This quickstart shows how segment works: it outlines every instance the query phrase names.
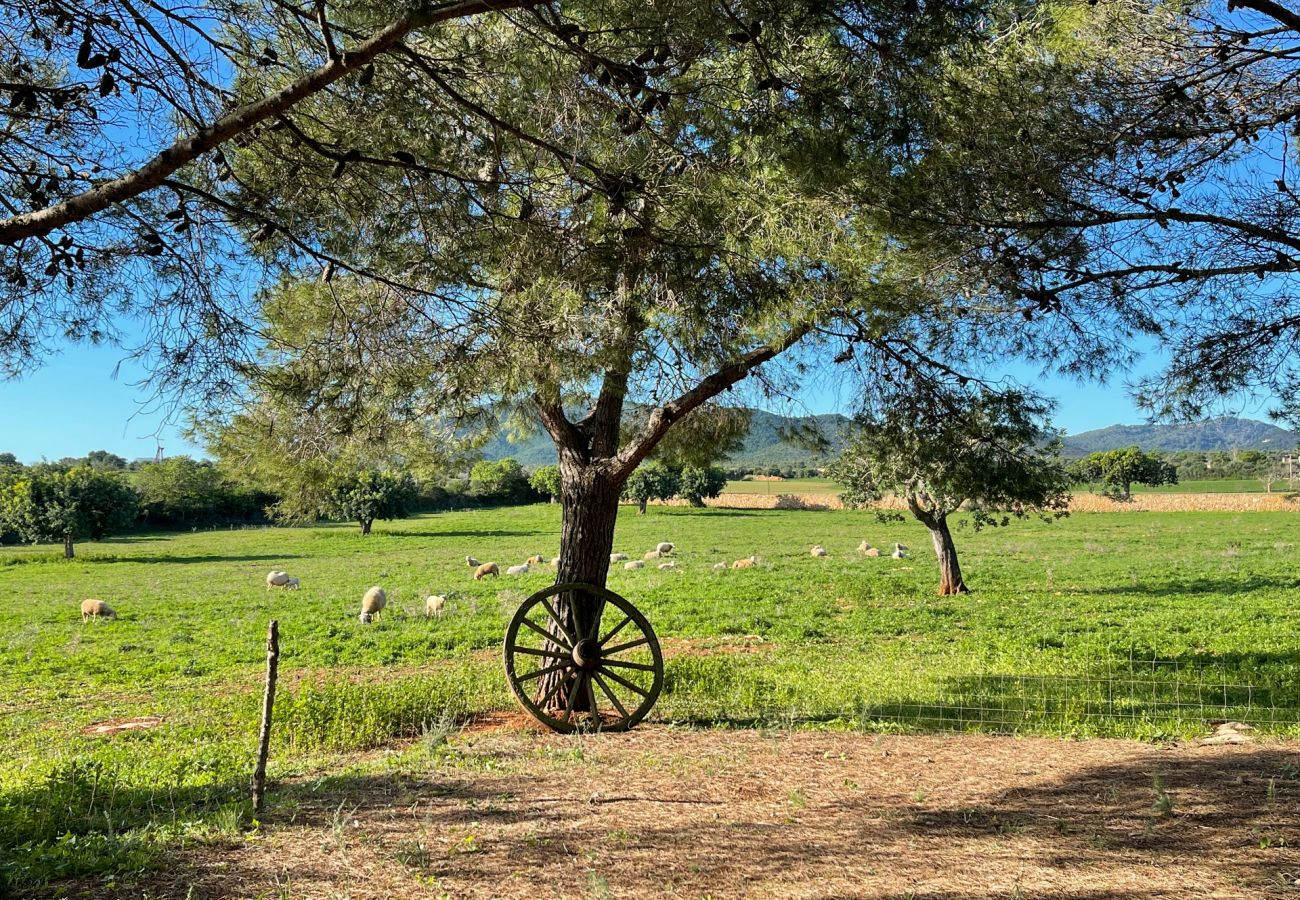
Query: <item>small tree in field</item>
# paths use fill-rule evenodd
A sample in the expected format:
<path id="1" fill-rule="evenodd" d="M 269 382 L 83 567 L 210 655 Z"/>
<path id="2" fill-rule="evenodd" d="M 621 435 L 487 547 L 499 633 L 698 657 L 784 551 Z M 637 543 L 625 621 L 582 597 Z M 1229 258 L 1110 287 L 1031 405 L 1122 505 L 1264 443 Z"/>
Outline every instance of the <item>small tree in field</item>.
<path id="1" fill-rule="evenodd" d="M 538 468 L 529 475 L 529 484 L 534 491 L 549 498 L 550 502 L 554 503 L 560 492 L 560 474 L 558 465 L 546 465 Z"/>
<path id="2" fill-rule="evenodd" d="M 1045 520 L 1067 514 L 1070 479 L 1056 458 L 1059 441 L 1042 421 L 1051 408 L 1044 400 L 1018 391 L 949 392 L 910 404 L 903 393 L 864 411 L 855 419 L 854 434 L 833 472 L 833 477 L 849 488 L 841 496 L 847 506 L 863 506 L 880 500 L 887 492 L 898 492 L 912 515 L 929 529 L 940 567 L 940 595 L 968 593 L 947 518 L 965 505 L 976 529 L 1039 513 Z M 881 520 L 902 519 L 901 513 L 881 509 Z"/>
<path id="3" fill-rule="evenodd" d="M 704 498 L 716 497 L 725 488 L 727 481 L 725 471 L 715 466 L 687 466 L 682 469 L 678 481 L 677 495 L 688 501 L 693 507 L 704 507 Z"/>
<path id="4" fill-rule="evenodd" d="M 338 518 L 359 523 L 363 535 L 370 534 L 374 519 L 387 520 L 405 518 L 414 510 L 418 494 L 418 485 L 409 473 L 400 474 L 368 469 L 346 474 L 335 483 L 328 508 L 330 514 Z"/>
<path id="5" fill-rule="evenodd" d="M 638 503 L 638 514 L 645 514 L 649 500 L 664 500 L 678 494 L 678 476 L 675 470 L 660 463 L 652 463 L 640 466 L 628 477 L 623 486 L 623 497 Z"/>
<path id="6" fill-rule="evenodd" d="M 1152 486 L 1178 483 L 1177 469 L 1156 454 L 1143 452 L 1135 446 L 1127 448 L 1092 453 L 1075 465 L 1073 473 L 1079 480 L 1091 484 L 1101 483 L 1103 494 L 1118 500 L 1130 501 L 1132 484 Z"/>
<path id="7" fill-rule="evenodd" d="M 75 467 L 66 471 L 55 469 L 28 472 L 8 484 L 0 495 L 0 521 L 25 541 L 36 542 L 62 540 L 65 558 L 74 558 L 74 542 L 87 538 L 98 539 L 130 527 L 136 520 L 138 507 L 136 493 L 120 477 L 86 467 Z"/>

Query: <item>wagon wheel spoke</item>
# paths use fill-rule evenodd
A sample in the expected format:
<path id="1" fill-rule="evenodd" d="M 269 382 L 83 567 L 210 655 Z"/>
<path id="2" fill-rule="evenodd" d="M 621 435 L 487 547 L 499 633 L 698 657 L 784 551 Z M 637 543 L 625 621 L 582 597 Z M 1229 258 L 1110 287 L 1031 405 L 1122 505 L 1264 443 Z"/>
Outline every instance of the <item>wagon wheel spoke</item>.
<path id="1" fill-rule="evenodd" d="M 547 600 L 543 598 L 541 603 L 551 620 L 563 636 L 568 640 L 570 648 L 577 643 L 561 617 Z"/>
<path id="2" fill-rule="evenodd" d="M 628 689 L 633 691 L 639 694 L 643 697 L 648 697 L 650 692 L 613 672 L 606 670 L 602 668 L 601 672 L 606 677 Z"/>
<path id="3" fill-rule="evenodd" d="M 510 648 L 512 652 L 532 656 L 547 657 L 566 660 L 570 659 L 570 654 L 544 649 L 539 649 L 516 645 Z"/>
<path id="4" fill-rule="evenodd" d="M 559 636 L 551 633 L 526 617 L 521 619 L 521 623 L 543 637 L 547 640 L 552 642 L 566 650 L 571 652 L 572 646 L 559 639 Z"/>
<path id="5" fill-rule="evenodd" d="M 641 638 L 610 648 L 602 647 L 602 655 L 608 657 L 626 650 L 649 644 L 649 638 L 642 636 Z"/>
<path id="6" fill-rule="evenodd" d="M 561 721 L 568 724 L 576 706 L 577 701 L 582 685 L 582 681 L 585 676 L 583 672 L 577 672 L 570 691 L 566 707 L 561 717 Z"/>
<path id="7" fill-rule="evenodd" d="M 607 643 L 610 639 L 632 621 L 632 617 L 629 615 L 624 618 L 621 622 L 607 633 L 599 642 L 602 646 Z"/>
<path id="8" fill-rule="evenodd" d="M 589 706 L 589 714 L 597 728 L 601 727 L 602 722 L 597 701 L 597 697 L 595 687 L 593 681 L 593 674 L 589 673 L 585 680 L 587 691 Z"/>
<path id="9" fill-rule="evenodd" d="M 552 666 L 541 668 L 525 674 L 516 676 L 516 681 L 521 683 L 553 673 L 570 667 L 571 663 L 566 661 Z"/>
<path id="10" fill-rule="evenodd" d="M 593 673 L 591 681 L 598 685 L 603 693 L 607 696 L 611 703 L 618 711 L 621 717 L 625 720 L 629 718 L 629 714 L 627 710 L 619 700 L 615 694 L 608 686 L 598 673 Z"/>

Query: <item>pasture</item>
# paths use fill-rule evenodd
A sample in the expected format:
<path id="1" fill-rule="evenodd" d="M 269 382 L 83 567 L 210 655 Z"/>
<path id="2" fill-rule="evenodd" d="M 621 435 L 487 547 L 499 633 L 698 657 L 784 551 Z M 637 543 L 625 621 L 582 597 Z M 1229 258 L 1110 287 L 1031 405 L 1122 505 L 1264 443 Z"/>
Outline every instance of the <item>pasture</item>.
<path id="1" fill-rule="evenodd" d="M 267 620 L 280 620 L 283 650 L 270 774 L 287 786 L 272 796 L 272 818 L 288 814 L 314 790 L 400 763 L 415 751 L 452 768 L 493 766 L 465 747 L 462 722 L 511 708 L 500 671 L 499 644 L 506 620 L 521 599 L 550 582 L 548 570 L 474 583 L 464 555 L 506 564 L 558 551 L 559 507 L 539 506 L 442 514 L 377 525 L 368 538 L 349 525 L 138 536 L 79 546 L 77 559 L 65 563 L 53 547 L 0 548 L 0 884 L 40 893 L 44 884 L 110 886 L 130 874 L 154 870 L 166 852 L 236 841 L 249 824 L 247 803 Z M 1300 669 L 1296 518 L 1294 513 L 1083 513 L 1050 525 L 1034 521 L 957 537 L 971 596 L 935 597 L 936 571 L 925 533 L 915 522 L 881 525 L 870 512 L 653 508 L 644 517 L 623 509 L 615 547 L 636 557 L 662 539 L 677 542 L 680 570 L 611 571 L 610 587 L 635 602 L 657 630 L 667 655 L 666 687 L 651 720 L 688 729 L 745 728 L 886 733 L 975 732 L 1162 740 L 1195 737 L 1221 716 L 1249 720 L 1265 735 L 1299 735 Z M 515 766 L 599 750 L 592 738 L 530 738 L 500 758 Z M 357 622 L 360 596 L 373 583 L 388 588 L 390 608 L 370 627 Z M 117 621 L 82 624 L 76 608 L 85 597 L 103 598 L 120 612 Z M 911 547 L 911 559 L 864 559 L 854 549 L 863 538 L 885 548 L 897 540 Z M 159 716 L 157 726 L 103 736 L 85 732 L 97 722 Z M 263 576 L 276 567 L 302 578 L 300 592 L 267 591 Z M 428 593 L 448 594 L 447 614 L 435 620 L 420 614 Z M 755 570 L 716 572 L 710 566 L 755 553 Z M 827 546 L 829 558 L 807 556 L 814 542 Z"/>

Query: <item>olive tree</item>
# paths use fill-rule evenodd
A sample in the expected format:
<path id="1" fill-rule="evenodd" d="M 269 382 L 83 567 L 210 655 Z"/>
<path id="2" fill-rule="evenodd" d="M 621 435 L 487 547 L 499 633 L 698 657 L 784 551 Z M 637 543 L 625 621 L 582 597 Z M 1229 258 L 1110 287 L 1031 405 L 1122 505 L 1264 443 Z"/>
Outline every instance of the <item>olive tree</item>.
<path id="1" fill-rule="evenodd" d="M 418 495 L 418 487 L 411 474 L 364 469 L 343 474 L 332 483 L 327 509 L 328 514 L 336 518 L 359 523 L 363 535 L 369 535 L 375 519 L 387 520 L 404 518 L 413 513 Z"/>
<path id="2" fill-rule="evenodd" d="M 137 495 L 121 476 L 88 467 L 80 466 L 64 470 L 52 467 L 27 470 L 0 488 L 0 522 L 23 540 L 31 542 L 62 541 L 65 559 L 74 558 L 74 542 L 87 538 L 98 539 L 131 527 L 137 520 Z"/>
<path id="3" fill-rule="evenodd" d="M 1056 454 L 1060 442 L 1045 422 L 1051 406 L 1040 398 L 1019 390 L 992 390 L 982 387 L 915 394 L 911 390 L 891 391 L 887 397 L 868 404 L 854 420 L 852 435 L 831 476 L 848 487 L 841 497 L 850 507 L 877 504 L 890 494 L 901 497 L 911 515 L 929 530 L 939 567 L 941 596 L 967 592 L 948 518 L 961 509 L 977 529 L 1037 514 L 1048 520 L 1068 513 L 1070 479 Z M 891 509 L 879 509 L 882 519 L 902 517 Z"/>
<path id="4" fill-rule="evenodd" d="M 623 497 L 636 503 L 639 514 L 645 514 L 649 500 L 665 500 L 677 495 L 679 487 L 679 476 L 676 470 L 659 462 L 651 462 L 640 465 L 625 481 L 623 487 Z"/>
<path id="5" fill-rule="evenodd" d="M 1100 483 L 1103 493 L 1116 499 L 1127 501 L 1131 499 L 1133 483 L 1155 487 L 1166 484 L 1178 484 L 1177 467 L 1163 460 L 1158 454 L 1145 452 L 1135 446 L 1113 450 L 1094 452 L 1075 463 L 1072 474 L 1080 481 L 1090 484 Z"/>

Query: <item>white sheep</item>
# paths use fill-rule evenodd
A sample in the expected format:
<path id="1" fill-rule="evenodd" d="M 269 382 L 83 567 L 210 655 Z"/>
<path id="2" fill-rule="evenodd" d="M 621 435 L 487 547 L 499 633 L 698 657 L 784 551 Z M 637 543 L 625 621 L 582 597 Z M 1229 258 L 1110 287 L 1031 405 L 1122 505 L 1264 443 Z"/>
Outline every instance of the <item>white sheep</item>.
<path id="1" fill-rule="evenodd" d="M 506 574 L 511 576 L 524 575 L 528 574 L 530 570 L 529 563 L 507 567 Z"/>
<path id="2" fill-rule="evenodd" d="M 899 543 L 894 543 L 894 549 L 891 554 L 892 558 L 899 559 L 907 558 L 908 549 L 906 546 Z"/>
<path id="3" fill-rule="evenodd" d="M 662 542 L 657 545 L 656 550 L 661 554 L 671 554 L 675 548 L 675 544 L 670 542 Z"/>
<path id="4" fill-rule="evenodd" d="M 713 565 L 712 568 L 713 571 L 724 571 L 728 568 L 727 563 L 723 562 L 718 562 Z"/>
<path id="5" fill-rule="evenodd" d="M 676 561 L 670 561 L 659 564 L 658 569 L 663 570 L 674 570 L 678 568 L 678 565 Z"/>
<path id="6" fill-rule="evenodd" d="M 661 558 L 663 555 L 658 549 L 649 551 L 642 557 L 646 560 L 652 560 Z"/>
<path id="7" fill-rule="evenodd" d="M 471 556 L 467 555 L 465 558 L 467 565 L 472 568 L 477 568 L 481 565 L 480 561 L 475 558 Z"/>
<path id="8" fill-rule="evenodd" d="M 757 558 L 755 555 L 751 555 L 750 557 L 734 561 L 731 565 L 731 569 L 742 569 L 755 567 L 757 562 Z"/>
<path id="9" fill-rule="evenodd" d="M 810 555 L 814 557 L 826 557 L 828 554 L 825 548 L 820 545 L 814 545 L 810 551 Z"/>
<path id="10" fill-rule="evenodd" d="M 629 559 L 629 555 L 619 552 L 610 554 L 610 562 L 612 563 L 625 561 Z"/>
<path id="11" fill-rule="evenodd" d="M 875 558 L 881 556 L 881 551 L 877 548 L 873 547 L 869 547 L 867 550 L 863 551 L 863 555 L 870 558 Z"/>
<path id="12" fill-rule="evenodd" d="M 624 563 L 624 569 L 629 570 L 641 569 L 645 567 L 645 562 L 638 560 L 637 560 Z"/>
<path id="13" fill-rule="evenodd" d="M 290 577 L 287 572 L 277 570 L 273 570 L 267 574 L 266 579 L 267 589 L 269 590 L 273 587 L 283 587 Z"/>
<path id="14" fill-rule="evenodd" d="M 80 608 L 83 623 L 92 618 L 97 620 L 103 618 L 116 619 L 117 613 L 102 600 L 94 599 L 87 599 L 82 601 Z"/>
<path id="15" fill-rule="evenodd" d="M 444 613 L 446 602 L 446 597 L 441 595 L 431 595 L 426 597 L 425 602 L 425 615 L 431 617 L 441 617 Z"/>
<path id="16" fill-rule="evenodd" d="M 857 547 L 858 552 L 865 554 L 874 548 L 868 541 L 864 540 Z"/>
<path id="17" fill-rule="evenodd" d="M 372 622 L 375 616 L 385 608 L 387 600 L 385 590 L 379 586 L 373 586 L 363 596 L 359 621 L 364 624 L 368 624 Z"/>
<path id="18" fill-rule="evenodd" d="M 300 579 L 297 577 L 288 577 L 282 586 L 285 590 L 300 590 Z"/>
<path id="19" fill-rule="evenodd" d="M 476 569 L 474 573 L 474 578 L 476 581 L 481 580 L 488 575 L 499 577 L 500 574 L 498 566 L 495 562 L 481 563 Z"/>
<path id="20" fill-rule="evenodd" d="M 533 555 L 526 560 L 526 564 L 530 565 L 541 565 L 546 563 L 546 559 L 540 555 Z"/>

